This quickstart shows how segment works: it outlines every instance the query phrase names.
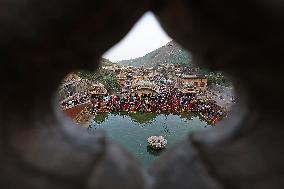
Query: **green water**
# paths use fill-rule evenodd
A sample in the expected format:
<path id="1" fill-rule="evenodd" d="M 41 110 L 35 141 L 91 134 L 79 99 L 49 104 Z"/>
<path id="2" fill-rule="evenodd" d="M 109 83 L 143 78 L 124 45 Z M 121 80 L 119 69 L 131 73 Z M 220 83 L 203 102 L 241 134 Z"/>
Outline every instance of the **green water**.
<path id="1" fill-rule="evenodd" d="M 162 135 L 167 139 L 168 143 L 168 148 L 172 146 L 183 139 L 187 134 L 194 131 L 211 127 L 209 124 L 195 113 L 189 113 L 181 115 L 173 115 L 171 114 L 167 115 L 161 114 L 157 115 L 152 113 L 139 113 L 127 115 L 125 114 L 100 114 L 96 116 L 92 123 L 92 127 L 89 132 L 94 132 L 98 128 L 102 128 L 107 132 L 108 137 L 119 143 L 123 146 L 141 162 L 145 166 L 149 166 L 158 156 L 166 151 L 166 149 L 162 151 L 157 151 L 150 149 L 147 145 L 147 137 L 154 135 Z"/>

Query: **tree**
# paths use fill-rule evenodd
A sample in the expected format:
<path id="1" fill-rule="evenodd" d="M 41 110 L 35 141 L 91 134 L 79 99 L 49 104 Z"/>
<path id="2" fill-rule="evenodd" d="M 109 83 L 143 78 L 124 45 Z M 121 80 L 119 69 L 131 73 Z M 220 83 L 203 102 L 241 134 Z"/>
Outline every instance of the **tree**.
<path id="1" fill-rule="evenodd" d="M 110 71 L 105 69 L 99 68 L 93 75 L 93 81 L 96 81 L 102 83 L 108 91 L 118 91 L 120 88 L 120 86 L 115 75 Z"/>
<path id="2" fill-rule="evenodd" d="M 112 71 L 108 70 L 102 68 L 102 66 L 109 66 L 113 64 L 110 60 L 103 58 L 102 57 L 100 67 L 94 72 L 93 72 L 82 70 L 77 73 L 81 78 L 86 79 L 91 81 L 91 83 L 95 83 L 98 82 L 104 85 L 106 89 L 110 92 L 118 91 L 120 90 L 120 86 L 116 77 L 113 73 Z"/>
<path id="3" fill-rule="evenodd" d="M 222 73 L 218 72 L 210 72 L 208 76 L 208 83 L 209 85 L 216 84 L 224 86 L 229 86 L 231 84 L 225 77 Z"/>

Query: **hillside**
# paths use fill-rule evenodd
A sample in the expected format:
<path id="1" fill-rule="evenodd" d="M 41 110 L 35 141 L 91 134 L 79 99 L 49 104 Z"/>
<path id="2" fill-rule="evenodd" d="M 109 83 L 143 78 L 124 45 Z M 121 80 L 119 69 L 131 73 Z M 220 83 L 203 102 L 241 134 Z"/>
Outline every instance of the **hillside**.
<path id="1" fill-rule="evenodd" d="M 213 84 L 218 84 L 224 86 L 230 86 L 231 82 L 225 78 L 223 74 L 219 72 L 212 72 L 205 68 L 200 68 L 192 64 L 192 59 L 191 54 L 176 43 L 173 40 L 165 45 L 145 55 L 145 56 L 129 60 L 123 60 L 116 63 L 122 66 L 130 66 L 139 67 L 144 66 L 145 68 L 150 67 L 156 67 L 160 64 L 165 64 L 165 63 L 182 65 L 180 66 L 184 67 L 188 67 L 192 68 L 193 73 L 197 74 L 206 75 L 208 76 L 208 82 L 210 85 Z"/>
<path id="2" fill-rule="evenodd" d="M 110 66 L 114 64 L 115 63 L 113 63 L 109 60 L 105 58 L 102 57 L 100 61 L 100 66 Z"/>
<path id="3" fill-rule="evenodd" d="M 117 62 L 119 64 L 124 66 L 128 66 L 141 67 L 141 66 L 148 67 L 157 67 L 157 65 L 162 64 L 168 63 L 173 64 L 178 64 L 184 66 L 192 66 L 191 62 L 192 60 L 191 56 L 187 51 L 183 49 L 177 44 L 173 41 L 171 41 L 165 45 L 149 53 L 142 57 L 137 58 L 128 60 L 124 60 Z"/>

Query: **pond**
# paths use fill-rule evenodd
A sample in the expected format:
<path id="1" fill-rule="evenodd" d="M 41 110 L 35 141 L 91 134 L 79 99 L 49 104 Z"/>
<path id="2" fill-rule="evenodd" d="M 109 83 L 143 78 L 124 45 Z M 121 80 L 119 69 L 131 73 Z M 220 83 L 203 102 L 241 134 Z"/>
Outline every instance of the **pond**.
<path id="1" fill-rule="evenodd" d="M 148 137 L 154 135 L 162 135 L 167 139 L 168 143 L 167 149 L 171 147 L 175 144 L 183 139 L 188 133 L 199 130 L 207 128 L 212 126 L 210 125 L 196 113 L 188 113 L 180 115 L 166 114 L 141 113 L 125 114 L 121 113 L 117 114 L 106 113 L 102 113 L 97 115 L 91 122 L 91 127 L 88 132 L 95 132 L 96 129 L 101 128 L 105 130 L 108 137 L 119 143 L 138 159 L 146 167 L 150 165 L 160 155 L 166 151 L 166 149 L 161 151 L 155 151 L 148 147 L 147 140 Z"/>

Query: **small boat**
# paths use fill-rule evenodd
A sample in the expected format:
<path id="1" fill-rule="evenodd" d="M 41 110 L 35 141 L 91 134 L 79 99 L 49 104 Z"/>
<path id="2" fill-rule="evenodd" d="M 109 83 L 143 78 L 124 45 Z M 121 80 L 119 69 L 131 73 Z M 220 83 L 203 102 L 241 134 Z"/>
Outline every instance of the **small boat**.
<path id="1" fill-rule="evenodd" d="M 167 142 L 167 140 L 162 136 L 150 136 L 147 140 L 149 146 L 154 149 L 159 150 L 166 148 Z"/>

